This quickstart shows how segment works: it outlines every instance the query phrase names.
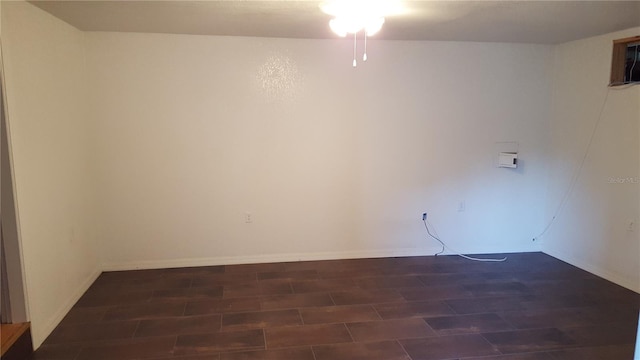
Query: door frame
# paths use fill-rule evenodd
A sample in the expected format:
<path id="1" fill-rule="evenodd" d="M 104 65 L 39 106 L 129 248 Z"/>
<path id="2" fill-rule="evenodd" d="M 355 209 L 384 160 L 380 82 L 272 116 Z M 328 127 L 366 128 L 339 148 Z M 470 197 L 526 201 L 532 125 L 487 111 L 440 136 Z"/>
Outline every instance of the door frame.
<path id="1" fill-rule="evenodd" d="M 29 321 L 24 265 L 23 261 L 19 222 L 15 192 L 15 184 L 9 120 L 7 118 L 7 98 L 1 38 L 0 40 L 0 128 L 1 136 L 0 141 L 0 208 L 1 254 L 3 262 L 1 269 L 2 273 L 2 319 L 12 323 L 20 323 Z"/>

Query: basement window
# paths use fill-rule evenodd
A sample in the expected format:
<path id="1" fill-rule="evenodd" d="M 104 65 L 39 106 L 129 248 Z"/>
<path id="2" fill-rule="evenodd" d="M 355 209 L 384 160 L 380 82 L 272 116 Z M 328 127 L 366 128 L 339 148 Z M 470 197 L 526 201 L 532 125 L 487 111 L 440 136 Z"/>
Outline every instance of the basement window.
<path id="1" fill-rule="evenodd" d="M 636 36 L 634 37 L 614 40 L 613 44 L 612 65 L 611 71 L 610 86 L 614 86 L 640 82 L 640 36 Z"/>

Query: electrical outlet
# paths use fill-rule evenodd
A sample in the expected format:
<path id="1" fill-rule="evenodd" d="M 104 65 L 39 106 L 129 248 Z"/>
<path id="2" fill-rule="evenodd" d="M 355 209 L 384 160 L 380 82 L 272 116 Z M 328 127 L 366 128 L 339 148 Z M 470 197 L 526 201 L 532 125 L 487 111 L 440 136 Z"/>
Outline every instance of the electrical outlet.
<path id="1" fill-rule="evenodd" d="M 246 223 L 251 223 L 253 222 L 253 218 L 251 213 L 247 212 L 246 212 L 244 216 L 245 222 Z"/>
<path id="2" fill-rule="evenodd" d="M 464 212 L 466 208 L 466 204 L 465 201 L 461 201 L 460 203 L 459 201 L 458 208 L 458 212 Z"/>

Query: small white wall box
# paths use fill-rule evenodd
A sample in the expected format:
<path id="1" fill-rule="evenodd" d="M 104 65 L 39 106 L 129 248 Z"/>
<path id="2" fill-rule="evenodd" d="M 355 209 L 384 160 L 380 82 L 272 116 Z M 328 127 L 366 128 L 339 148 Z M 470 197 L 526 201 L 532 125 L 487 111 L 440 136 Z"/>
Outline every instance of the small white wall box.
<path id="1" fill-rule="evenodd" d="M 498 162 L 498 167 L 509 168 L 517 168 L 517 162 L 518 154 L 515 152 L 501 152 L 499 153 Z"/>

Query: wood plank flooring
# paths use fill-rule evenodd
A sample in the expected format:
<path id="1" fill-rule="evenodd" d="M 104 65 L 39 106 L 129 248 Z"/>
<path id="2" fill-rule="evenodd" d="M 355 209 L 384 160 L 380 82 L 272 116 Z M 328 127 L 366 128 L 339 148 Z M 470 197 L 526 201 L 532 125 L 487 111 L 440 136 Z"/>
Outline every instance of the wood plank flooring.
<path id="1" fill-rule="evenodd" d="M 30 323 L 26 322 L 27 323 L 0 324 L 0 360 L 23 360 L 29 357 L 33 351 L 31 334 L 30 331 Z"/>
<path id="2" fill-rule="evenodd" d="M 639 295 L 542 253 L 508 254 L 508 261 L 501 263 L 479 263 L 452 256 L 366 259 L 260 264 L 116 272 L 104 272 L 79 301 L 33 356 L 33 360 L 52 359 L 63 360 L 138 359 L 161 360 L 408 360 L 468 359 L 479 360 L 632 360 L 633 356 L 640 299 Z"/>

